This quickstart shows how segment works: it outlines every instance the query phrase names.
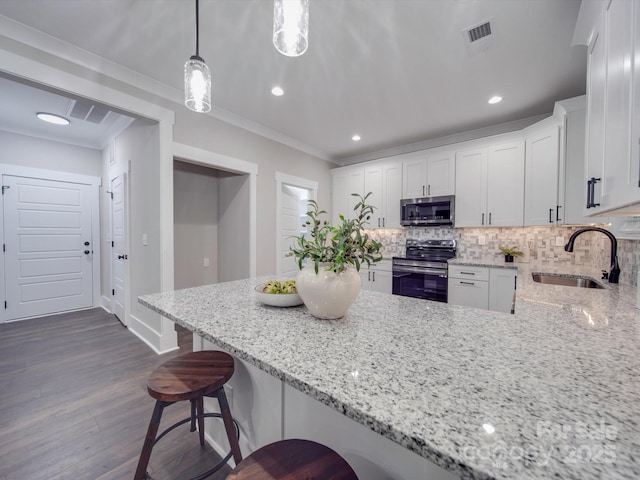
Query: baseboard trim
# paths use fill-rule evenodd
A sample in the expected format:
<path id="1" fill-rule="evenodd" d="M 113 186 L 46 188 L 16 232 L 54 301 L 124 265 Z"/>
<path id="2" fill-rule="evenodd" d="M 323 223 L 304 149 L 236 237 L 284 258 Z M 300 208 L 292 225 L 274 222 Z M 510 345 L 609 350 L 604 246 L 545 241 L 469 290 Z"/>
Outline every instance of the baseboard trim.
<path id="1" fill-rule="evenodd" d="M 161 343 L 161 336 L 134 315 L 129 315 L 128 329 L 135 335 L 152 349 L 156 354 L 161 355 L 172 351 L 179 350 L 178 346 L 162 350 L 158 347 Z"/>
<path id="2" fill-rule="evenodd" d="M 112 303 L 111 299 L 105 296 L 101 296 L 102 304 L 100 305 L 103 309 L 109 313 L 112 313 Z"/>

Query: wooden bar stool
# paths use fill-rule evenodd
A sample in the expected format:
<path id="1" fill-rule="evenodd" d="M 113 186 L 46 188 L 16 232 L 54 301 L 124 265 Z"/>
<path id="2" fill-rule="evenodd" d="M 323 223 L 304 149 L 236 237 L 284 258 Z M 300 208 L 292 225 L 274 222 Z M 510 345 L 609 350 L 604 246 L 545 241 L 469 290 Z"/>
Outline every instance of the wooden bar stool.
<path id="1" fill-rule="evenodd" d="M 346 461 L 338 454 L 330 448 L 312 441 L 297 439 L 287 439 L 264 446 L 247 457 L 227 476 L 225 480 L 358 480 L 357 476 Z"/>
<path id="2" fill-rule="evenodd" d="M 242 457 L 238 441 L 239 437 L 239 429 L 232 417 L 223 386 L 234 374 L 234 360 L 230 355 L 219 351 L 198 351 L 178 356 L 166 362 L 153 371 L 147 382 L 147 389 L 150 396 L 156 399 L 156 402 L 137 467 L 134 480 L 150 478 L 146 472 L 153 447 L 165 435 L 180 425 L 191 421 L 191 432 L 196 431 L 196 421 L 198 426 L 200 445 L 204 445 L 204 417 L 222 418 L 231 450 L 222 461 L 208 471 L 194 478 L 203 479 L 218 471 L 233 455 L 236 465 L 242 461 Z M 156 437 L 164 408 L 174 403 L 187 400 L 191 401 L 191 416 L 169 427 Z M 204 413 L 203 400 L 204 396 L 217 398 L 221 413 Z"/>

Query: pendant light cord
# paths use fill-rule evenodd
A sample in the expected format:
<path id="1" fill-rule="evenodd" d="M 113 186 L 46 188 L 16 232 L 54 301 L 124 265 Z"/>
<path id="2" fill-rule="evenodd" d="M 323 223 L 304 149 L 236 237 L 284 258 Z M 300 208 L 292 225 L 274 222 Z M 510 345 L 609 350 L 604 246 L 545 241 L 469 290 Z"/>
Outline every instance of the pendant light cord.
<path id="1" fill-rule="evenodd" d="M 199 0 L 196 0 L 196 51 L 196 56 L 200 57 L 199 56 Z"/>

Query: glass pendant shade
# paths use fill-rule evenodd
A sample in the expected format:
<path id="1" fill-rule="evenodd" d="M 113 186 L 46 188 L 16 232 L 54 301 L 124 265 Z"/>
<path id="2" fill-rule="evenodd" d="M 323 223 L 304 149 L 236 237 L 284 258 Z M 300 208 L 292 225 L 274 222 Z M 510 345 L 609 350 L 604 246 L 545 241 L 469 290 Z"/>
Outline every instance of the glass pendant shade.
<path id="1" fill-rule="evenodd" d="M 274 18 L 273 43 L 276 49 L 284 55 L 292 57 L 300 56 L 307 50 L 308 44 L 309 18 L 309 0 L 274 0 Z"/>
<path id="2" fill-rule="evenodd" d="M 184 70 L 184 81 L 185 103 L 186 107 L 193 111 L 203 113 L 207 112 L 211 110 L 211 74 L 209 68 L 201 57 L 194 55 L 185 63 Z"/>

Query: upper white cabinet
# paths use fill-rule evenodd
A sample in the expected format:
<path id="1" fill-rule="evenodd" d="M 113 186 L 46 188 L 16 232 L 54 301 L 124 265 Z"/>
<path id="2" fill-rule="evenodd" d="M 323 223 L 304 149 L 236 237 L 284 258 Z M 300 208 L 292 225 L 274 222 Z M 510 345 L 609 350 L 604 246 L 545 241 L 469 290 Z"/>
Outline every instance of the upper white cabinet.
<path id="1" fill-rule="evenodd" d="M 587 189 L 585 197 L 585 215 L 597 215 L 607 212 L 626 214 L 640 214 L 640 202 L 638 145 L 638 120 L 637 105 L 640 52 L 638 37 L 640 7 L 637 2 L 626 0 L 611 0 L 598 20 L 588 49 L 586 155 L 585 182 Z"/>
<path id="2" fill-rule="evenodd" d="M 351 219 L 355 217 L 354 207 L 358 199 L 350 194 L 357 193 L 363 194 L 364 190 L 364 169 L 361 167 L 341 170 L 336 172 L 332 172 L 333 176 L 332 181 L 332 221 L 334 225 L 339 224 L 339 215 L 342 214 L 346 218 Z"/>
<path id="3" fill-rule="evenodd" d="M 375 207 L 373 215 L 369 223 L 369 227 L 374 228 L 400 228 L 400 208 L 402 177 L 402 164 L 398 161 L 389 161 L 391 162 L 377 163 L 364 167 L 364 194 L 372 191 L 372 195 L 368 198 L 367 202 Z"/>
<path id="4" fill-rule="evenodd" d="M 455 188 L 455 161 L 453 152 L 444 152 L 437 154 L 429 155 L 425 158 L 417 158 L 403 161 L 403 177 L 402 198 L 417 198 L 429 196 L 437 196 L 450 195 L 454 194 Z"/>
<path id="5" fill-rule="evenodd" d="M 332 217 L 334 225 L 339 222 L 339 214 L 343 214 L 346 218 L 351 219 L 355 217 L 354 207 L 358 203 L 359 199 L 351 194 L 356 193 L 362 195 L 372 192 L 371 196 L 367 199 L 367 203 L 374 206 L 374 212 L 369 222 L 368 228 L 400 228 L 400 206 L 402 179 L 402 163 L 398 161 L 391 161 L 387 162 L 377 162 L 363 166 L 347 167 L 332 171 L 333 199 L 333 213 Z"/>
<path id="6" fill-rule="evenodd" d="M 456 182 L 455 227 L 496 226 L 523 226 L 524 185 L 524 142 L 516 141 L 510 143 L 469 150 L 456 153 Z"/>
<path id="7" fill-rule="evenodd" d="M 559 127 L 555 126 L 527 137 L 525 145 L 526 156 L 525 189 L 525 214 L 524 223 L 529 226 L 540 225 L 551 225 L 560 220 L 561 206 L 558 200 L 559 154 Z"/>

